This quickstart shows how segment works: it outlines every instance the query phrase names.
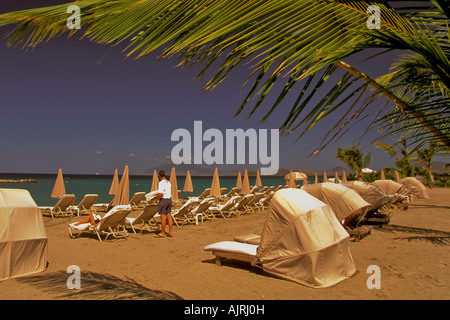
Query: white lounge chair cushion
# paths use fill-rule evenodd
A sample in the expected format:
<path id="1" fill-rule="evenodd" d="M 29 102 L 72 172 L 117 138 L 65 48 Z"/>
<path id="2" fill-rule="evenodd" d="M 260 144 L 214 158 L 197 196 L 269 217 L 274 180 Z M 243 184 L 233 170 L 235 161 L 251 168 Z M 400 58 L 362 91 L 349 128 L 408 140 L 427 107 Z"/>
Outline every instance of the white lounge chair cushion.
<path id="1" fill-rule="evenodd" d="M 69 226 L 74 229 L 77 230 L 81 231 L 86 230 L 92 226 L 93 228 L 94 226 L 89 223 L 85 223 L 77 225 L 77 222 L 74 223 L 70 224 Z"/>
<path id="2" fill-rule="evenodd" d="M 221 251 L 235 253 L 243 254 L 247 255 L 256 256 L 258 245 L 243 243 L 232 241 L 224 241 L 215 243 L 209 245 L 204 248 L 205 251 Z"/>

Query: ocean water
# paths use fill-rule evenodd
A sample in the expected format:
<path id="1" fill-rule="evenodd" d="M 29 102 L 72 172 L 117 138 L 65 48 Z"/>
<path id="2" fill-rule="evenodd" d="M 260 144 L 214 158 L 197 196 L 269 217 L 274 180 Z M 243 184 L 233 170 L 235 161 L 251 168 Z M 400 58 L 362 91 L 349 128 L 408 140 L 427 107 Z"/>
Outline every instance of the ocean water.
<path id="1" fill-rule="evenodd" d="M 96 203 L 108 203 L 112 200 L 113 196 L 108 194 L 112 181 L 113 175 L 64 175 L 66 193 L 76 195 L 76 204 L 79 203 L 85 194 L 98 194 L 99 196 Z M 0 183 L 0 188 L 7 188 L 24 189 L 28 190 L 38 206 L 53 206 L 58 200 L 51 198 L 51 194 L 56 178 L 56 174 L 0 174 L 0 179 L 11 179 L 15 180 L 24 179 L 33 179 L 38 181 L 38 183 Z M 150 192 L 152 180 L 152 176 L 130 176 L 130 199 L 135 192 Z M 212 177 L 204 176 L 198 177 L 193 175 L 192 180 L 194 191 L 189 193 L 181 192 L 180 197 L 185 198 L 192 196 L 196 196 L 212 185 Z M 264 186 L 272 186 L 285 185 L 285 181 L 283 177 L 277 177 L 273 176 L 267 177 L 263 176 L 261 179 Z M 237 177 L 224 176 L 219 178 L 221 187 L 227 187 L 228 191 L 235 186 Z M 182 190 L 185 182 L 185 176 L 177 176 L 177 184 L 178 190 Z M 249 177 L 250 185 L 254 185 L 256 177 Z M 314 177 L 309 177 L 309 183 L 313 183 Z"/>

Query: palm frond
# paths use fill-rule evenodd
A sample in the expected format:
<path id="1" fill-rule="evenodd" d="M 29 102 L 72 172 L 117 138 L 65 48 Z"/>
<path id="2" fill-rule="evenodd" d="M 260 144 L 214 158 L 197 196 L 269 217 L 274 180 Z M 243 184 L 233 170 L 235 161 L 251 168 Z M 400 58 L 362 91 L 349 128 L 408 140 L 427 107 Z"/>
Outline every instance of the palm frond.
<path id="1" fill-rule="evenodd" d="M 449 21 L 446 1 L 434 1 L 420 8 L 400 3 L 395 9 L 387 1 L 340 0 L 330 1 L 296 0 L 115 0 L 84 0 L 73 2 L 81 8 L 83 28 L 79 32 L 94 42 L 121 47 L 125 55 L 141 58 L 160 48 L 164 48 L 161 58 L 178 56 L 182 65 L 203 64 L 198 78 L 202 78 L 212 70 L 213 77 L 205 84 L 205 90 L 212 90 L 225 80 L 238 65 L 247 64 L 251 70 L 244 84 L 250 84 L 250 91 L 237 111 L 238 115 L 254 101 L 248 116 L 254 116 L 269 96 L 273 94 L 280 82 L 284 85 L 271 107 L 261 119 L 265 122 L 281 105 L 291 92 L 295 92 L 297 97 L 280 128 L 286 135 L 300 130 L 300 137 L 322 120 L 339 112 L 343 114 L 325 135 L 333 139 L 339 136 L 350 122 L 369 118 L 364 113 L 368 107 L 367 103 L 359 104 L 366 89 L 371 85 L 376 95 L 381 93 L 396 104 L 390 110 L 400 110 L 404 121 L 413 121 L 421 135 L 424 128 L 450 148 L 450 137 L 436 117 L 415 100 L 408 104 L 406 94 L 396 95 L 389 89 L 399 85 L 400 78 L 391 76 L 391 81 L 384 86 L 350 66 L 343 64 L 342 60 L 357 53 L 371 48 L 398 49 L 414 53 L 423 58 L 423 63 L 439 82 L 442 93 L 450 89 L 449 36 Z M 27 10 L 0 15 L 0 25 L 17 24 L 9 39 L 9 46 L 23 43 L 25 47 L 31 47 L 63 33 L 76 34 L 78 30 L 66 31 L 67 4 L 57 6 Z M 380 6 L 382 22 L 382 29 L 367 29 L 366 22 L 368 18 L 367 7 L 373 4 Z M 317 102 L 313 102 L 326 83 L 330 87 Z M 338 80 L 334 77 L 339 69 L 333 63 L 347 71 Z M 388 113 L 383 120 L 390 121 L 399 115 Z"/>

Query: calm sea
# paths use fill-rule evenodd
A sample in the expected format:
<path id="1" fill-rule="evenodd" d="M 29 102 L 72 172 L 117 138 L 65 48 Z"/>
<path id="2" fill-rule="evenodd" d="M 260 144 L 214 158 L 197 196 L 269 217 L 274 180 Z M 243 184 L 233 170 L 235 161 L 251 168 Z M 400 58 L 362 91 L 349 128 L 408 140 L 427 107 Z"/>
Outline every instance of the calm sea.
<path id="1" fill-rule="evenodd" d="M 64 176 L 66 194 L 75 194 L 77 204 L 82 199 L 85 194 L 98 194 L 97 203 L 108 203 L 112 200 L 113 196 L 108 194 L 111 184 L 113 175 L 70 175 L 68 174 Z M 0 183 L 0 188 L 7 188 L 24 189 L 28 190 L 38 206 L 53 206 L 58 201 L 50 197 L 56 178 L 56 174 L 0 174 L 0 179 L 11 179 L 15 180 L 24 179 L 33 179 L 38 181 L 38 183 Z M 150 192 L 152 179 L 152 176 L 130 176 L 130 199 L 135 192 Z M 181 193 L 180 197 L 185 198 L 198 195 L 206 188 L 210 187 L 212 183 L 212 177 L 199 177 L 193 176 L 192 179 L 194 190 L 192 193 Z M 262 180 L 263 185 L 272 186 L 284 185 L 285 181 L 283 177 L 264 177 L 263 175 Z M 225 187 L 229 190 L 236 185 L 236 177 L 230 177 L 220 177 L 220 181 L 221 187 Z M 182 190 L 184 185 L 185 180 L 185 176 L 177 176 L 177 180 L 178 190 Z M 250 185 L 254 185 L 256 177 L 250 177 Z M 309 177 L 309 183 L 313 183 L 314 177 Z"/>

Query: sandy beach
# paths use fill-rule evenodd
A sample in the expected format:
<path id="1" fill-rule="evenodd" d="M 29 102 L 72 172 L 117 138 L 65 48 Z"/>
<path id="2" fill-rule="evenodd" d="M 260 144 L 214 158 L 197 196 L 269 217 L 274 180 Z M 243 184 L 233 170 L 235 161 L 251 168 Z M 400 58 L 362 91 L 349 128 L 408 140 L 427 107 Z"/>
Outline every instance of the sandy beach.
<path id="1" fill-rule="evenodd" d="M 152 299 L 225 300 L 263 300 L 354 299 L 358 300 L 411 299 L 449 299 L 450 277 L 450 189 L 435 188 L 430 191 L 430 199 L 415 199 L 407 211 L 398 211 L 391 219 L 390 224 L 382 228 L 375 228 L 370 235 L 358 242 L 351 242 L 350 249 L 358 272 L 354 276 L 330 288 L 314 289 L 270 276 L 259 270 L 253 270 L 249 264 L 227 260 L 222 266 L 217 266 L 211 253 L 203 250 L 205 246 L 218 241 L 231 240 L 237 235 L 261 232 L 265 219 L 265 212 L 258 212 L 227 219 L 215 219 L 199 225 L 174 226 L 174 238 L 154 238 L 153 233 L 131 234 L 125 239 L 100 242 L 94 237 L 84 236 L 72 240 L 68 233 L 68 224 L 81 218 L 44 218 L 48 239 L 48 270 L 34 276 L 0 282 L 0 299 L 34 300 L 39 299 Z M 68 290 L 65 284 L 69 275 L 65 273 L 69 265 L 77 265 L 81 271 L 81 290 Z M 368 289 L 366 283 L 369 276 L 366 269 L 372 265 L 380 266 L 381 273 L 381 289 Z M 84 289 L 89 282 L 91 290 Z"/>

